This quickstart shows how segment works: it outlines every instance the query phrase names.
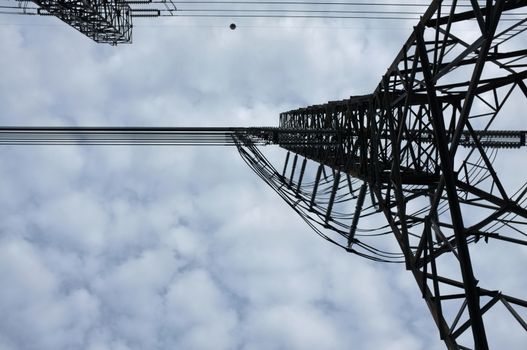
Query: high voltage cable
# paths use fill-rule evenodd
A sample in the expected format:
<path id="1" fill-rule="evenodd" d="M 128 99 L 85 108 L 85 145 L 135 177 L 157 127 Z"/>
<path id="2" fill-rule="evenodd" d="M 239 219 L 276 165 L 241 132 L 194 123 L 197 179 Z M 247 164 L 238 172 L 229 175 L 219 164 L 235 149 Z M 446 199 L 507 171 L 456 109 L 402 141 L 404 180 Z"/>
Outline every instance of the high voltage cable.
<path id="1" fill-rule="evenodd" d="M 418 19 L 418 17 L 393 17 L 371 16 L 340 16 L 318 15 L 281 15 L 239 14 L 191 14 L 173 15 L 169 15 L 161 14 L 161 17 L 179 17 L 202 18 L 275 18 L 277 19 L 281 18 L 300 19 L 355 19 L 378 20 L 409 20 Z"/>
<path id="2" fill-rule="evenodd" d="M 147 4 L 163 4 L 167 2 L 158 0 L 146 1 L 127 1 L 130 5 L 143 5 L 143 8 L 132 8 L 132 16 L 137 17 L 183 17 L 206 18 L 282 18 L 327 19 L 355 19 L 378 20 L 410 20 L 419 18 L 400 15 L 421 15 L 421 11 L 381 10 L 372 9 L 356 10 L 345 9 L 279 8 L 203 8 L 179 8 L 175 9 L 163 8 L 148 8 Z M 313 6 L 317 5 L 336 6 L 361 6 L 374 8 L 379 6 L 420 7 L 429 6 L 423 4 L 401 3 L 386 2 L 380 3 L 348 2 L 291 1 L 239 1 L 219 0 L 217 1 L 189 1 L 171 2 L 175 5 L 252 5 L 259 5 L 286 6 L 294 5 Z M 39 7 L 29 7 L 0 5 L 0 9 L 17 11 L 0 11 L 0 14 L 25 15 L 41 15 L 48 16 L 48 13 L 41 13 Z M 457 7 L 470 7 L 470 4 L 458 4 Z M 523 13 L 509 14 L 510 15 L 527 15 Z"/>
<path id="3" fill-rule="evenodd" d="M 348 6 L 383 7 L 387 6 L 400 7 L 427 7 L 430 5 L 405 3 L 368 3 L 346 2 L 312 2 L 290 1 L 184 1 L 182 2 L 173 2 L 174 4 L 197 5 L 224 5 L 228 4 L 237 5 L 270 5 L 277 6 L 304 5 L 308 7 L 311 6 Z M 165 2 L 159 1 L 128 1 L 125 3 L 132 5 L 166 4 Z M 10 3 L 21 3 L 21 1 L 15 0 L 1 0 Z M 456 4 L 457 7 L 471 7 L 471 5 Z M 453 4 L 442 4 L 441 7 L 447 7 Z M 17 8 L 23 8 L 24 6 L 18 4 Z"/>
<path id="4" fill-rule="evenodd" d="M 326 5 L 349 6 L 391 6 L 414 7 L 428 7 L 429 4 L 396 3 L 394 2 L 378 3 L 356 2 L 331 2 L 309 1 L 238 1 L 221 0 L 217 1 L 173 1 L 172 3 L 176 5 L 179 4 L 252 4 L 275 5 Z M 132 4 L 165 3 L 162 1 L 127 1 L 127 3 Z M 456 7 L 470 7 L 473 5 L 465 4 L 457 4 Z M 453 4 L 442 4 L 442 6 L 450 6 Z"/>
<path id="5" fill-rule="evenodd" d="M 185 14 L 187 13 L 179 14 L 178 13 L 188 11 L 176 11 L 175 14 L 166 14 L 161 9 L 161 15 L 148 15 L 147 13 L 136 16 L 139 17 L 178 17 L 211 18 L 294 18 L 301 19 L 301 18 L 308 19 L 357 19 L 380 20 L 414 20 L 420 18 L 417 16 L 409 16 L 405 17 L 401 16 L 367 16 L 361 15 L 353 16 L 324 14 L 318 15 L 293 15 L 283 14 L 285 15 L 273 14 L 242 14 L 238 13 L 220 14 Z M 380 14 L 391 15 L 389 14 L 398 15 L 402 13 L 398 12 L 375 12 L 363 12 L 362 14 Z M 503 21 L 518 20 L 522 18 L 504 18 Z M 362 12 L 347 11 L 342 11 L 341 13 L 360 13 Z M 307 13 L 310 11 L 298 11 L 298 13 Z M 321 13 L 325 11 L 314 11 L 313 12 Z M 288 11 L 278 11 L 286 14 Z M 524 14 L 509 14 L 512 15 L 526 15 Z M 327 11 L 337 13 L 340 11 Z M 213 10 L 209 12 L 215 12 Z"/>
<path id="6" fill-rule="evenodd" d="M 300 18 L 309 19 L 355 19 L 378 20 L 407 20 L 418 19 L 418 17 L 405 17 L 395 16 L 391 17 L 375 16 L 342 16 L 320 15 L 279 15 L 249 14 L 166 14 L 162 13 L 161 15 L 144 13 L 133 17 L 147 18 L 164 17 L 176 17 L 199 18 L 293 18 L 302 19 Z M 50 14 L 43 14 L 36 12 L 24 12 L 4 11 L 0 11 L 0 14 L 10 15 L 51 16 Z M 36 8 L 31 8 L 31 10 L 36 10 Z"/>
<path id="7" fill-rule="evenodd" d="M 353 19 L 376 20 L 414 20 L 419 19 L 419 17 L 385 16 L 363 16 L 327 15 L 298 15 L 250 14 L 228 13 L 230 14 L 168 14 L 162 13 L 158 15 L 156 14 L 149 14 L 146 12 L 139 15 L 134 15 L 134 17 L 145 18 L 168 17 L 200 18 L 274 18 L 278 19 L 282 18 L 299 19 Z M 45 16 L 52 16 L 51 14 L 34 12 L 24 12 L 4 11 L 0 11 L 0 14 L 11 15 Z M 522 18 L 503 18 L 503 21 L 512 21 L 519 20 Z M 29 10 L 39 10 L 36 8 L 29 8 Z M 520 16 L 525 14 L 516 14 Z M 178 13 L 182 11 L 174 11 Z"/>
<path id="8" fill-rule="evenodd" d="M 309 215 L 305 208 L 302 209 L 302 202 L 297 201 L 295 195 L 290 188 L 284 185 L 283 179 L 276 170 L 260 151 L 255 146 L 252 142 L 246 140 L 242 137 L 236 141 L 239 152 L 243 159 L 255 173 L 267 183 L 279 196 L 283 198 L 286 202 L 314 231 L 317 234 L 326 240 L 350 252 L 374 261 L 390 263 L 404 263 L 403 254 L 399 253 L 388 252 L 371 246 L 355 238 L 353 246 L 366 251 L 363 252 L 343 245 L 328 236 L 319 229 L 316 224 L 323 225 L 320 219 L 315 216 Z M 337 230 L 343 237 L 347 238 L 347 234 Z M 248 149 L 252 155 L 247 151 Z"/>
<path id="9" fill-rule="evenodd" d="M 305 10 L 295 9 L 209 9 L 205 8 L 191 9 L 178 9 L 177 11 L 165 9 L 150 9 L 145 8 L 141 9 L 132 9 L 133 12 L 145 12 L 176 13 L 172 16 L 178 16 L 178 13 L 183 12 L 235 12 L 233 13 L 241 12 L 270 13 L 342 13 L 365 14 L 407 14 L 418 15 L 422 12 L 412 11 L 393 11 L 371 10 L 313 10 L 309 9 Z M 0 5 L 0 9 L 22 9 L 17 6 L 8 6 Z M 38 7 L 27 7 L 26 10 L 38 10 Z"/>
<path id="10" fill-rule="evenodd" d="M 232 136 L 238 132 L 244 132 L 244 129 L 232 128 L 143 128 L 139 127 L 119 128 L 70 128 L 66 127 L 60 128 L 29 127 L 25 128 L 17 127 L 0 128 L 0 144 L 5 145 L 69 145 L 73 144 L 84 145 L 205 145 L 233 145 Z"/>
<path id="11" fill-rule="evenodd" d="M 242 135 L 250 139 L 257 145 L 266 145 L 274 142 L 267 137 L 275 132 L 275 128 L 261 128 L 199 127 L 158 128 L 152 127 L 0 127 L 0 145 L 140 145 L 217 145 L 234 146 L 233 138 Z M 279 134 L 286 136 L 291 133 L 308 135 L 315 134 L 335 134 L 333 130 L 296 130 L 280 129 Z M 302 139 L 298 141 L 281 140 L 280 144 L 296 145 L 300 143 L 304 145 L 319 145 L 321 141 L 310 141 Z"/>
<path id="12" fill-rule="evenodd" d="M 279 13 L 344 13 L 367 14 L 405 14 L 420 15 L 422 12 L 412 11 L 393 11 L 371 10 L 309 10 L 287 9 L 205 9 L 199 8 L 201 9 L 179 9 L 174 13 L 183 12 L 249 12 L 254 12 L 258 13 L 262 12 Z M 168 12 L 168 10 L 160 9 L 159 12 Z"/>

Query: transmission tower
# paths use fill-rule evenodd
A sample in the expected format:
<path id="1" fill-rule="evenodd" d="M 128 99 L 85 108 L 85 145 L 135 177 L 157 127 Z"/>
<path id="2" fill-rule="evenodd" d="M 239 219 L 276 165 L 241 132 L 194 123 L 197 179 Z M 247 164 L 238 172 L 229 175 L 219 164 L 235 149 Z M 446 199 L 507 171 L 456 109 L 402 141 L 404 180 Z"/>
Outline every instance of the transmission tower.
<path id="1" fill-rule="evenodd" d="M 527 184 L 524 180 L 519 188 L 509 189 L 499 175 L 514 168 L 496 169 L 494 162 L 500 149 L 520 148 L 526 144 L 527 123 L 523 114 L 527 99 L 527 55 L 526 44 L 527 16 L 515 19 L 508 15 L 527 5 L 527 1 L 488 1 L 482 6 L 476 1 L 471 1 L 471 9 L 459 8 L 455 0 L 447 6 L 434 0 L 421 19 L 372 94 L 290 111 L 280 114 L 280 128 L 303 130 L 328 129 L 338 131 L 336 135 L 290 135 L 283 140 L 294 144 L 279 144 L 289 151 L 281 174 L 272 169 L 249 142 L 242 143 L 241 153 L 258 174 L 310 222 L 341 234 L 334 241 L 349 251 L 381 260 L 394 261 L 396 255 L 365 243 L 359 233 L 360 222 L 376 212 L 382 213 L 399 246 L 407 270 L 413 274 L 443 339 L 449 349 L 489 349 L 484 316 L 501 304 L 526 332 L 527 323 L 521 316 L 527 306 L 527 301 L 487 286 L 480 286 L 471 259 L 470 242 L 479 247 L 491 240 L 500 240 L 515 245 L 527 245 Z M 313 177 L 306 179 L 306 162 L 320 163 Z M 352 213 L 343 211 L 343 204 L 353 198 L 355 209 Z M 318 140 L 322 145 L 302 145 L 299 139 Z M 520 104 L 509 106 L 515 95 Z M 476 31 L 467 36 L 468 27 Z M 507 131 L 498 128 L 515 126 Z M 352 178 L 359 180 L 355 187 Z"/>
<path id="2" fill-rule="evenodd" d="M 471 254 L 485 250 L 491 241 L 499 241 L 514 247 L 527 246 L 527 185 L 525 169 L 518 169 L 519 184 L 511 185 L 502 179 L 515 166 L 510 164 L 505 168 L 498 152 L 524 157 L 527 135 L 527 122 L 524 115 L 527 105 L 527 37 L 527 17 L 521 11 L 527 4 L 524 0 L 471 2 L 462 6 L 455 0 L 445 5 L 441 0 L 432 2 L 372 94 L 292 110 L 281 114 L 278 127 L 252 128 L 37 128 L 18 127 L 0 128 L 0 144 L 89 144 L 106 145 L 139 144 L 235 146 L 246 163 L 290 205 L 319 235 L 349 252 L 375 261 L 401 263 L 412 273 L 439 331 L 439 335 L 449 349 L 489 349 L 489 313 L 501 306 L 508 318 L 527 333 L 525 297 L 509 294 L 490 285 L 480 285 Z M 287 151 L 283 165 L 277 166 L 263 154 L 262 146 L 277 145 Z M 397 252 L 386 242 L 389 235 L 395 238 Z"/>
<path id="3" fill-rule="evenodd" d="M 486 1 L 482 7 L 477 1 L 471 1 L 472 9 L 460 9 L 455 1 L 445 7 L 441 1 L 433 1 L 372 94 L 290 111 L 280 114 L 280 128 L 303 130 L 335 130 L 335 135 L 289 135 L 277 142 L 288 152 L 282 173 L 273 169 L 250 142 L 241 142 L 240 151 L 252 168 L 310 222 L 341 234 L 334 241 L 349 251 L 381 260 L 392 261 L 398 256 L 364 243 L 358 229 L 360 222 L 376 212 L 382 213 L 399 246 L 406 268 L 413 274 L 444 341 L 449 349 L 489 349 L 484 317 L 487 313 L 501 304 L 526 332 L 527 324 L 520 314 L 525 312 L 527 301 L 497 290 L 491 286 L 480 286 L 471 259 L 470 243 L 481 245 L 490 240 L 498 240 L 518 245 L 527 245 L 527 183 L 511 190 L 501 180 L 500 173 L 512 169 L 497 169 L 493 164 L 498 150 L 525 147 L 527 122 L 522 114 L 527 98 L 527 55 L 526 45 L 527 16 L 515 19 L 507 15 L 527 5 L 527 1 Z M 320 164 L 312 178 L 306 180 L 306 165 L 308 161 Z M 353 198 L 356 207 L 353 213 L 342 211 L 343 204 Z M 517 106 L 507 106 L 513 95 L 521 101 Z M 320 145 L 302 144 L 299 140 L 318 141 Z M 497 128 L 511 125 L 516 127 L 506 132 Z M 467 35 L 467 28 L 474 28 L 476 35 Z M 457 266 L 458 271 L 452 273 L 452 266 Z M 359 180 L 355 187 L 352 178 Z"/>

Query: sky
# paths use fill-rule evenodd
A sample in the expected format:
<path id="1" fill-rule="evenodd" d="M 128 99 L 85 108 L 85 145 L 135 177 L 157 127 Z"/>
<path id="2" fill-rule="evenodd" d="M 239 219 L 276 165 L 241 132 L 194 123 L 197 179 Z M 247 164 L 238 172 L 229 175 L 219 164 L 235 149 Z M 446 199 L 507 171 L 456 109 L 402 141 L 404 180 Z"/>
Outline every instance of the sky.
<path id="1" fill-rule="evenodd" d="M 388 265 L 362 260 L 318 238 L 293 211 L 246 167 L 234 148 L 150 147 L 2 146 L 0 173 L 0 329 L 0 349 L 115 349 L 444 349 L 438 333 L 411 275 L 400 265 Z M 237 21 L 237 30 L 229 30 L 230 19 L 212 21 L 176 19 L 136 21 L 132 45 L 98 45 L 53 18 L 17 18 L 0 16 L 0 124 L 7 125 L 142 126 L 277 126 L 280 111 L 372 92 L 411 31 L 412 22 L 263 20 Z M 497 345 L 511 343 L 499 337 Z M 524 251 L 519 261 L 527 262 Z"/>

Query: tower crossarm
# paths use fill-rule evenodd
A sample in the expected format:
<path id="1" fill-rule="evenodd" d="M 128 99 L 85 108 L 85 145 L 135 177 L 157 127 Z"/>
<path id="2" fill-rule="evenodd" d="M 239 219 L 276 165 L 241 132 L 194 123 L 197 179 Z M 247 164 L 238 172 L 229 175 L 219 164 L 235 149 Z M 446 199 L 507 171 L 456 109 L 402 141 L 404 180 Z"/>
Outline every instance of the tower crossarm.
<path id="1" fill-rule="evenodd" d="M 122 0 L 32 0 L 35 4 L 39 6 L 38 14 L 55 16 L 98 43 L 109 43 L 113 45 L 121 43 L 130 43 L 132 30 L 132 12 L 129 4 Z"/>
<path id="2" fill-rule="evenodd" d="M 16 0 L 22 10 L 21 14 L 48 16 L 55 16 L 97 43 L 106 43 L 112 45 L 132 43 L 132 18 L 141 17 L 148 17 L 173 16 L 177 11 L 175 3 L 171 0 L 45 0 L 30 0 L 39 7 L 27 7 L 28 0 Z"/>
<path id="3" fill-rule="evenodd" d="M 399 95 L 388 93 L 381 97 L 372 95 L 353 97 L 340 101 L 332 101 L 327 103 L 289 111 L 280 114 L 280 128 L 291 131 L 287 138 L 290 144 L 276 140 L 282 147 L 315 161 L 369 182 L 376 174 L 380 183 L 388 183 L 394 157 L 391 143 L 397 139 L 399 143 L 401 176 L 402 184 L 424 184 L 437 183 L 439 179 L 439 154 L 434 150 L 435 136 L 433 130 L 418 122 L 417 118 L 425 117 L 428 105 L 424 98 L 414 99 L 413 107 L 421 113 L 416 113 L 416 121 L 402 130 L 391 129 L 387 123 L 374 125 L 376 116 L 383 115 L 396 116 L 404 107 L 393 101 L 400 101 Z M 465 130 L 458 141 L 460 146 L 472 149 L 478 144 L 487 149 L 494 148 L 518 148 L 526 146 L 527 130 L 481 130 L 472 132 Z M 447 133 L 445 137 L 448 144 L 453 142 L 453 133 Z M 375 106 L 375 100 L 384 100 L 384 106 Z M 298 135 L 293 134 L 293 130 L 298 130 Z M 443 104 L 450 104 L 446 98 Z M 336 133 L 328 133 L 332 129 Z M 373 147 L 377 149 L 375 153 Z"/>

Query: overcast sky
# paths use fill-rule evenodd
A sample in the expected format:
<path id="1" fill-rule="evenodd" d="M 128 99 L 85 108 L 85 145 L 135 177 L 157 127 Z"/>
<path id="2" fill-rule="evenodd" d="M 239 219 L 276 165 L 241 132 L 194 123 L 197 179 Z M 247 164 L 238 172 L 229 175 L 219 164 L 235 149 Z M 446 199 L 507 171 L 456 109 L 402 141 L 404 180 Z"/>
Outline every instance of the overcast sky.
<path id="1" fill-rule="evenodd" d="M 444 349 L 436 328 L 414 281 L 404 267 L 369 262 L 338 249 L 317 237 L 302 220 L 244 165 L 234 148 L 64 147 L 1 147 L 0 177 L 0 349 L 380 349 Z M 132 45 L 111 46 L 96 44 L 53 18 L 18 18 L 0 16 L 0 121 L 1 125 L 218 126 L 277 126 L 280 111 L 372 92 L 411 31 L 412 22 L 237 21 L 237 30 L 227 28 L 231 21 L 137 20 Z"/>

